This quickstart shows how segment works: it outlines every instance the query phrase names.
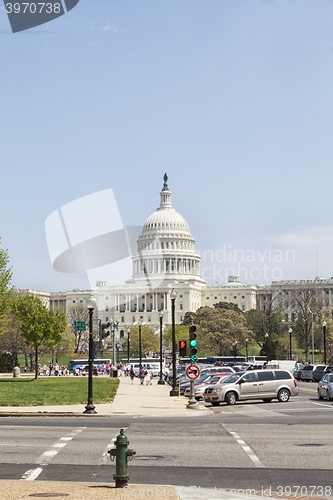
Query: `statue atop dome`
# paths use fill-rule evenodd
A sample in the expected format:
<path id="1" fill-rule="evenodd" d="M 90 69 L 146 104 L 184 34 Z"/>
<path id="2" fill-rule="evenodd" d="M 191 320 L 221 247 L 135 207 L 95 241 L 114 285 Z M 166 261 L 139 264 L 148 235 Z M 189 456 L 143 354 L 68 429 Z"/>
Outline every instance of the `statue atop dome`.
<path id="1" fill-rule="evenodd" d="M 162 191 L 167 191 L 165 190 L 169 191 L 168 184 L 167 186 L 168 177 L 166 172 L 164 175 L 164 185 Z"/>

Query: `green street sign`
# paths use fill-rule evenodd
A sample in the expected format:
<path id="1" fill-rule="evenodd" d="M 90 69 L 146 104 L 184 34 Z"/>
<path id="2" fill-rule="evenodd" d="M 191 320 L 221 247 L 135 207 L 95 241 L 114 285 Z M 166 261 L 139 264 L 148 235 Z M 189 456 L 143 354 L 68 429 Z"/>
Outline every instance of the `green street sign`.
<path id="1" fill-rule="evenodd" d="M 75 324 L 75 328 L 80 331 L 82 331 L 86 329 L 86 326 L 84 321 L 78 322 L 80 321 L 76 321 Z"/>

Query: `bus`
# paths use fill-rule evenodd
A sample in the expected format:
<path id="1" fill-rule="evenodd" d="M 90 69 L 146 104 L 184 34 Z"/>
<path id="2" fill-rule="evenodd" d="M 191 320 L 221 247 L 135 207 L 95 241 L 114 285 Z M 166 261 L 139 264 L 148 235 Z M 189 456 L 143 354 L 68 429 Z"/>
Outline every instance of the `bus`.
<path id="1" fill-rule="evenodd" d="M 141 358 L 141 364 L 144 369 L 145 369 L 149 366 L 150 366 L 153 376 L 158 376 L 160 372 L 160 358 Z M 139 373 L 140 365 L 140 359 L 138 358 L 130 358 L 129 362 L 130 366 L 133 365 L 134 372 L 137 374 Z M 165 360 L 166 359 L 162 358 L 162 371 L 165 366 Z M 128 363 L 128 359 L 123 359 L 121 364 Z"/>
<path id="2" fill-rule="evenodd" d="M 74 371 L 78 368 L 80 370 L 84 370 L 88 367 L 89 363 L 89 359 L 74 359 L 69 361 L 68 367 L 70 371 Z M 93 367 L 101 368 L 103 364 L 104 366 L 109 365 L 109 366 L 112 364 L 111 359 L 94 359 L 93 362 Z"/>
<path id="3" fill-rule="evenodd" d="M 267 356 L 248 356 L 246 359 L 246 356 L 235 356 L 229 355 L 231 356 L 213 356 L 205 358 L 198 358 L 196 363 L 209 364 L 214 364 L 218 362 L 221 363 L 232 363 L 230 362 L 238 363 L 242 362 L 243 363 L 247 363 L 255 365 L 262 365 L 267 362 Z M 185 364 L 191 364 L 190 358 L 180 358 L 180 363 Z"/>

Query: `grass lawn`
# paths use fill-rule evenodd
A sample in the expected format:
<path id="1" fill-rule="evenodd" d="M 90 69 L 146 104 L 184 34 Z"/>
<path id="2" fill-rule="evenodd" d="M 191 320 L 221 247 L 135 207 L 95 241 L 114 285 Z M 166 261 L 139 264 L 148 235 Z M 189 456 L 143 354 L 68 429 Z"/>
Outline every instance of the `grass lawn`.
<path id="1" fill-rule="evenodd" d="M 88 392 L 88 377 L 48 377 L 37 380 L 29 379 L 4 379 L 0 380 L 0 406 L 28 406 L 51 405 L 74 404 L 86 404 Z M 104 378 L 93 377 L 93 403 L 109 403 L 114 399 L 119 383 L 118 379 Z"/>

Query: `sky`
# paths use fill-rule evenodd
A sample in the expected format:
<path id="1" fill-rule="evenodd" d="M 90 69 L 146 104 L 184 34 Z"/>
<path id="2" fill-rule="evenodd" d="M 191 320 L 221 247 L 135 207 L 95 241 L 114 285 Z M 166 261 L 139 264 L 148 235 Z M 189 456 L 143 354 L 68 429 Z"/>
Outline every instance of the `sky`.
<path id="1" fill-rule="evenodd" d="M 15 287 L 51 291 L 62 291 L 90 286 L 86 273 L 61 273 L 52 268 L 44 222 L 63 206 L 85 197 L 81 204 L 94 211 L 94 205 L 84 205 L 90 196 L 112 188 L 123 227 L 141 225 L 159 205 L 164 173 L 168 174 L 173 206 L 187 220 L 201 256 L 201 271 L 208 284 L 226 282 L 229 274 L 239 274 L 243 282 L 264 285 L 276 280 L 296 280 L 317 276 L 332 277 L 333 227 L 331 207 L 333 179 L 333 0 L 81 0 L 75 8 L 52 22 L 13 34 L 4 7 L 0 4 L 0 161 L 1 168 L 0 227 L 1 248 L 8 249 Z M 79 228 L 94 224 L 94 217 L 107 223 L 111 216 L 106 205 L 99 210 L 91 217 L 84 208 L 76 213 Z"/>

